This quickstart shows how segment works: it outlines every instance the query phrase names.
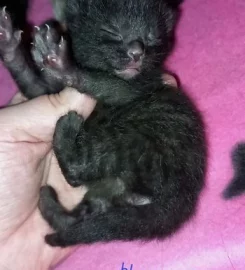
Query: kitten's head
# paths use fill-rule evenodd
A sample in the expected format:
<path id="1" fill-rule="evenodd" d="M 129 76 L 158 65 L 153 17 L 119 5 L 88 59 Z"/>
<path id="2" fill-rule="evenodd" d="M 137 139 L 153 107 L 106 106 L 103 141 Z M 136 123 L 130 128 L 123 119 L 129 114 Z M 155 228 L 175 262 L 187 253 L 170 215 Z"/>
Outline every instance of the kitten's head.
<path id="1" fill-rule="evenodd" d="M 159 66 L 166 57 L 172 47 L 173 30 L 175 25 L 179 5 L 184 0 L 69 0 L 66 9 L 66 23 L 71 36 L 74 55 L 78 65 L 105 70 L 113 73 L 123 78 L 128 79 L 135 77 L 142 71 L 150 70 L 157 66 Z"/>

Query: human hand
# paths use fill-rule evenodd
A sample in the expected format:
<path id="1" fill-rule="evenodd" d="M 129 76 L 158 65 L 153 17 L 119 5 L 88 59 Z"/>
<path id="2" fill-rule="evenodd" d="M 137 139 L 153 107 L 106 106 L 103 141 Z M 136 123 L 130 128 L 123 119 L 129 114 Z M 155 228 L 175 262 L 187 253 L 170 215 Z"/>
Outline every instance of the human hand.
<path id="1" fill-rule="evenodd" d="M 53 248 L 47 245 L 44 241 L 44 236 L 51 232 L 49 227 L 42 218 L 37 207 L 39 196 L 39 190 L 41 185 L 48 184 L 52 186 L 58 191 L 61 202 L 69 208 L 74 206 L 82 197 L 85 191 L 81 188 L 74 189 L 68 186 L 61 173 L 55 158 L 52 152 L 52 138 L 56 123 L 59 118 L 71 110 L 75 110 L 85 118 L 91 113 L 95 105 L 95 101 L 87 96 L 80 94 L 75 90 L 71 89 L 66 89 L 59 94 L 41 97 L 15 105 L 12 103 L 18 103 L 24 100 L 19 94 L 13 99 L 11 106 L 4 108 L 0 110 L 0 198 L 0 269 L 9 270 L 15 269 L 22 270 L 46 270 L 57 263 L 71 252 L 71 248 L 67 249 Z"/>

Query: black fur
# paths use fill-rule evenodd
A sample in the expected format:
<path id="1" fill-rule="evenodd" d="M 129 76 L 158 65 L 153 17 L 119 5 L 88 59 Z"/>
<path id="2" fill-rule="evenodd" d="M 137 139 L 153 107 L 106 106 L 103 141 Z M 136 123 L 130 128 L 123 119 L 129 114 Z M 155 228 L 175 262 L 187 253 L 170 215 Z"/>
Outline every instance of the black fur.
<path id="1" fill-rule="evenodd" d="M 224 191 L 223 196 L 225 199 L 229 199 L 237 196 L 240 195 L 245 192 L 245 144 L 243 143 L 239 143 L 235 148 L 232 153 L 232 161 L 234 173 L 234 175 L 230 182 L 230 183 Z"/>
<path id="2" fill-rule="evenodd" d="M 58 21 L 63 22 L 61 23 L 65 22 L 65 9 L 67 0 L 51 0 L 54 13 L 55 17 Z"/>
<path id="3" fill-rule="evenodd" d="M 6 6 L 9 13 L 10 13 L 14 27 L 16 28 L 23 29 L 26 27 L 27 23 L 26 18 L 27 18 L 28 4 L 28 0 L 17 0 L 19 1 L 13 0 L 1 0 L 0 3 L 0 7 L 2 7 L 2 8 Z"/>
<path id="4" fill-rule="evenodd" d="M 59 91 L 63 85 L 70 85 L 98 99 L 98 106 L 90 118 L 85 121 L 73 111 L 60 118 L 57 124 L 54 136 L 54 150 L 62 171 L 69 183 L 73 186 L 86 185 L 89 190 L 84 199 L 73 211 L 66 211 L 58 201 L 55 191 L 50 187 L 42 187 L 39 206 L 43 216 L 56 232 L 46 237 L 47 243 L 54 246 L 66 246 L 81 243 L 91 243 L 100 241 L 150 239 L 165 237 L 171 234 L 193 215 L 199 194 L 203 186 L 206 160 L 206 148 L 202 122 L 194 106 L 182 91 L 171 86 L 163 85 L 161 77 L 161 65 L 171 50 L 173 31 L 178 13 L 178 4 L 182 1 L 158 0 L 69 0 L 65 11 L 68 33 L 71 39 L 74 61 L 67 56 L 67 40 L 58 40 L 57 35 L 52 28 L 44 26 L 35 34 L 33 53 L 38 71 L 45 69 L 31 83 L 29 78 L 18 77 L 21 82 L 23 93 L 29 98 L 52 91 Z M 14 76 L 17 76 L 16 65 L 17 46 L 8 53 L 0 40 L 0 53 Z M 32 70 L 25 64 L 25 68 L 33 75 Z M 34 81 L 38 90 L 32 89 Z M 9 26 L 3 28 L 9 34 Z M 59 84 L 55 90 L 55 83 Z M 6 42 L 11 45 L 10 39 Z"/>

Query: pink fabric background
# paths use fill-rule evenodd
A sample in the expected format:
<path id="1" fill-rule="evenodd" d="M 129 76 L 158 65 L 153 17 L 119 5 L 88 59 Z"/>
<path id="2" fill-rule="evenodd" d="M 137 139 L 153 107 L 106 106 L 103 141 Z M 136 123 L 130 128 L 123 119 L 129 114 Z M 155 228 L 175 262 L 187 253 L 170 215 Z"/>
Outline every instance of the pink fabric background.
<path id="1" fill-rule="evenodd" d="M 174 53 L 169 62 L 170 67 L 177 73 L 186 89 L 196 102 L 204 116 L 209 144 L 209 164 L 207 176 L 206 187 L 202 194 L 197 215 L 181 230 L 171 238 L 164 241 L 159 241 L 148 243 L 122 243 L 100 244 L 92 246 L 82 246 L 55 270 L 77 270 L 86 269 L 121 270 L 122 261 L 129 270 L 227 270 L 232 269 L 245 270 L 245 196 L 240 197 L 233 201 L 226 202 L 221 199 L 220 194 L 228 182 L 232 174 L 230 159 L 230 151 L 236 142 L 245 138 L 245 120 L 244 115 L 245 93 L 245 0 L 187 0 L 183 6 L 183 15 L 178 30 L 178 42 Z M 7 72 L 0 66 L 0 79 L 1 83 L 0 96 L 0 105 L 6 103 L 17 89 Z M 33 0 L 30 17 L 37 23 L 51 15 L 48 0 Z M 134 268 L 129 269 L 132 263 Z"/>

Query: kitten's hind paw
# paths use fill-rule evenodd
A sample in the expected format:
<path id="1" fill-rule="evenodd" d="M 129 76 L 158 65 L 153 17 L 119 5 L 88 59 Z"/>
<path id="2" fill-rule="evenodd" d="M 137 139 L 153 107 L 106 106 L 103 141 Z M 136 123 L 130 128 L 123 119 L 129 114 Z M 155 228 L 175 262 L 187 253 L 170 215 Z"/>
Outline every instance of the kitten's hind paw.
<path id="1" fill-rule="evenodd" d="M 0 54 L 4 59 L 9 57 L 13 58 L 11 56 L 12 54 L 18 46 L 21 40 L 21 35 L 22 31 L 14 31 L 12 23 L 10 16 L 7 12 L 5 7 L 1 9 L 0 10 Z"/>
<path id="2" fill-rule="evenodd" d="M 68 246 L 64 240 L 60 237 L 58 233 L 53 233 L 55 234 L 50 234 L 45 236 L 45 242 L 49 245 L 55 247 L 59 246 L 60 247 L 64 247 Z"/>
<path id="3" fill-rule="evenodd" d="M 49 199 L 49 200 L 51 199 L 53 201 L 58 201 L 57 193 L 56 192 L 53 187 L 49 186 L 42 186 L 40 189 L 40 196 L 41 200 L 45 200 Z"/>
<path id="4" fill-rule="evenodd" d="M 62 206 L 58 200 L 57 194 L 55 190 L 50 186 L 45 186 L 41 188 L 40 193 L 40 197 L 38 206 L 42 216 L 54 230 L 64 230 L 68 227 L 75 222 L 75 217 L 71 216 L 66 209 Z"/>
<path id="5" fill-rule="evenodd" d="M 41 213 L 45 220 L 50 220 L 52 216 L 53 218 L 54 213 L 59 205 L 57 195 L 54 189 L 50 186 L 42 186 L 40 190 L 40 196 L 38 206 Z"/>
<path id="6" fill-rule="evenodd" d="M 66 71 L 69 67 L 70 62 L 69 60 L 67 46 L 67 42 L 58 32 L 56 28 L 48 24 L 44 24 L 39 27 L 37 26 L 34 28 L 36 29 L 34 37 L 32 52 L 33 57 L 37 65 L 41 70 L 43 69 L 51 72 L 53 71 L 59 72 L 60 77 L 62 77 L 62 71 Z"/>

